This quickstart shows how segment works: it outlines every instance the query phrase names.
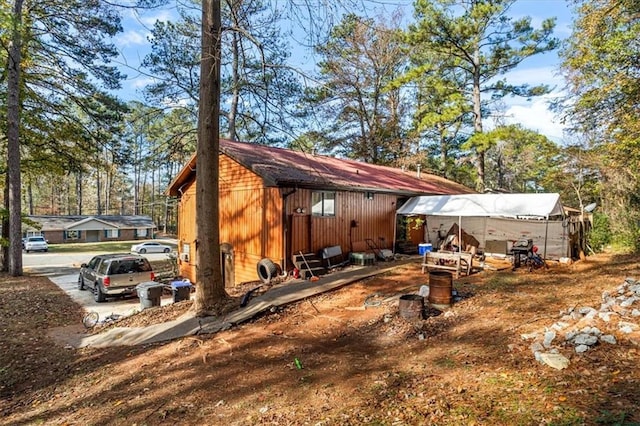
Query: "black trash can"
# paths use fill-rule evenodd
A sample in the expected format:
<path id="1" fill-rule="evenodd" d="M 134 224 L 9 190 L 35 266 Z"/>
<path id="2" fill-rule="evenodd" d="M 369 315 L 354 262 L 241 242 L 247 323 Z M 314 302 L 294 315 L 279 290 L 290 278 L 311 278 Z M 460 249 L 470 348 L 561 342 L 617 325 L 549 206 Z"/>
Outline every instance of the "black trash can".
<path id="1" fill-rule="evenodd" d="M 171 285 L 173 297 L 173 301 L 174 303 L 187 300 L 190 300 L 190 295 L 192 286 L 190 281 L 172 281 Z"/>
<path id="2" fill-rule="evenodd" d="M 136 287 L 137 293 L 140 300 L 141 310 L 148 308 L 161 306 L 161 299 L 163 288 L 163 284 L 151 281 L 141 283 Z"/>

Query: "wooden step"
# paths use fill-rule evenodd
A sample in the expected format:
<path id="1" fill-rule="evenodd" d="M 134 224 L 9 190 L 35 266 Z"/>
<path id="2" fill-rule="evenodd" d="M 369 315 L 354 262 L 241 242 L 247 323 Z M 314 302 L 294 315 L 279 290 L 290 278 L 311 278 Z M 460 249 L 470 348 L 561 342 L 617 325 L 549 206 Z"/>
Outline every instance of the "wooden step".
<path id="1" fill-rule="evenodd" d="M 313 275 L 318 276 L 318 277 L 326 274 L 326 268 L 322 267 L 323 268 L 312 268 L 311 270 L 305 269 L 300 269 L 300 277 L 303 279 L 310 279 Z"/>
<path id="2" fill-rule="evenodd" d="M 304 253 L 303 256 L 296 254 L 292 255 L 292 261 L 294 265 L 300 272 L 301 278 L 308 279 L 312 277 L 312 272 L 314 276 L 318 276 L 326 274 L 327 272 L 322 261 L 316 254 L 312 253 Z"/>

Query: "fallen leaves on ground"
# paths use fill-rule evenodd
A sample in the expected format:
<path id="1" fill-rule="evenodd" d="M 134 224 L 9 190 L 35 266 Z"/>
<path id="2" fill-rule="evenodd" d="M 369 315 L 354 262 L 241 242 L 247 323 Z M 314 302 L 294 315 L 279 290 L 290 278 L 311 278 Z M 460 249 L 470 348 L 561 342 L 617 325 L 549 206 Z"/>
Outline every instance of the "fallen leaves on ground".
<path id="1" fill-rule="evenodd" d="M 271 424 L 353 425 L 362 424 L 409 425 L 514 424 L 631 424 L 640 422 L 640 376 L 638 343 L 621 335 L 616 345 L 598 345 L 582 355 L 563 349 L 571 364 L 565 370 L 555 370 L 536 362 L 521 334 L 543 330 L 559 318 L 561 312 L 572 306 L 598 306 L 603 291 L 615 289 L 626 277 L 640 278 L 639 257 L 602 254 L 571 265 L 553 264 L 549 270 L 480 272 L 453 282 L 460 299 L 448 310 L 429 309 L 424 320 L 406 321 L 398 311 L 397 295 L 417 290 L 428 281 L 428 274 L 421 274 L 419 262 L 397 267 L 393 271 L 274 310 L 224 332 L 144 346 L 77 350 L 66 347 L 50 336 L 54 330 L 79 326 L 83 311 L 46 278 L 0 276 L 0 314 L 3 332 L 0 336 L 0 424 L 111 424 L 115 425 L 210 424 L 242 425 Z M 176 318 L 192 307 L 189 301 L 144 311 L 119 325 L 140 326 Z M 233 305 L 256 283 L 247 283 L 229 298 Z"/>

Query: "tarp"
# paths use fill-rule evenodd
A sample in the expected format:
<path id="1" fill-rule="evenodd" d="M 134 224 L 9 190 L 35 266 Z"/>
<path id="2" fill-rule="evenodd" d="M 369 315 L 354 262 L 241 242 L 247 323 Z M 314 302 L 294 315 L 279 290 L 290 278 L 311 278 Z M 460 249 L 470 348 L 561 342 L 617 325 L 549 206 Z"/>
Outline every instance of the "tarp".
<path id="1" fill-rule="evenodd" d="M 558 193 L 519 193 L 517 194 L 466 194 L 454 195 L 420 196 L 409 199 L 401 208 L 397 210 L 397 214 L 404 215 L 460 216 L 524 218 L 529 217 L 548 218 L 552 216 L 563 216 L 563 209 Z"/>

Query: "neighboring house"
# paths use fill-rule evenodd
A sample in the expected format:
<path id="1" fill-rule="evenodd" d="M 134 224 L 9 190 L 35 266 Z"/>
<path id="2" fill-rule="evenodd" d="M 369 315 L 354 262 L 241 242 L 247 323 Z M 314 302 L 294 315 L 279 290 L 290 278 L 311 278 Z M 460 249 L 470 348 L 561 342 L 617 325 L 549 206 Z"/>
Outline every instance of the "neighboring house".
<path id="1" fill-rule="evenodd" d="M 153 237 L 156 226 L 151 218 L 147 216 L 131 215 L 99 215 L 93 216 L 79 215 L 65 216 L 45 215 L 27 216 L 28 219 L 40 224 L 41 229 L 29 228 L 23 229 L 23 236 L 44 235 L 48 242 L 53 244 L 83 242 L 120 241 L 125 241 L 141 239 L 149 239 Z"/>
<path id="2" fill-rule="evenodd" d="M 284 272 L 293 268 L 292 256 L 299 253 L 317 253 L 326 247 L 339 245 L 344 253 L 367 250 L 366 240 L 371 239 L 381 248 L 392 248 L 396 226 L 396 209 L 411 196 L 427 194 L 456 194 L 474 192 L 467 187 L 437 176 L 424 173 L 408 172 L 399 169 L 260 145 L 220 140 L 219 188 L 220 242 L 233 250 L 235 284 L 256 281 L 258 264 L 265 257 L 280 265 Z M 180 198 L 178 206 L 178 245 L 180 274 L 196 282 L 195 258 L 196 228 L 196 159 L 194 155 L 169 186 L 168 194 Z"/>

